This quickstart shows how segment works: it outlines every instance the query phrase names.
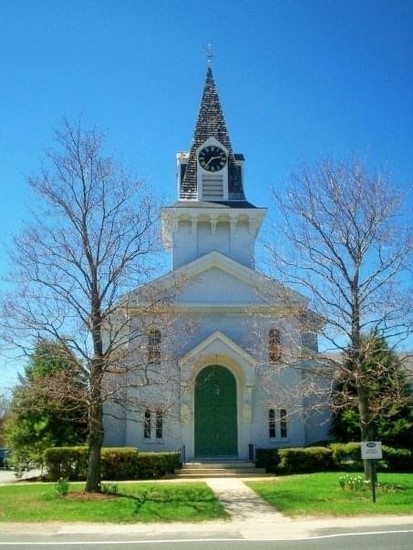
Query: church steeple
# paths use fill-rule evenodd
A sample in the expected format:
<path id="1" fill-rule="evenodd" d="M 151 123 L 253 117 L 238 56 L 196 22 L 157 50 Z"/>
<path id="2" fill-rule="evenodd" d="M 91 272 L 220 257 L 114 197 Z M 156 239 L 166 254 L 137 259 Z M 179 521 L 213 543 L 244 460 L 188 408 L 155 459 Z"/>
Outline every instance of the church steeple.
<path id="1" fill-rule="evenodd" d="M 199 112 L 190 152 L 178 159 L 180 167 L 179 198 L 196 200 L 207 199 L 220 202 L 225 201 L 245 201 L 242 178 L 242 166 L 244 159 L 242 155 L 234 155 L 211 68 L 209 64 L 207 71 Z M 212 169 L 204 170 L 200 164 L 199 152 L 203 146 L 222 149 L 222 156 L 223 162 L 214 172 L 214 177 L 209 173 L 204 173 Z M 204 191 L 203 182 L 207 183 Z M 222 195 L 220 190 L 222 184 Z"/>
<path id="2" fill-rule="evenodd" d="M 238 154 L 234 154 L 216 88 L 211 68 L 209 64 L 190 151 L 177 153 L 178 200 L 173 206 L 161 208 L 163 245 L 172 250 L 173 269 L 179 268 L 210 252 L 217 252 L 251 268 L 255 266 L 255 240 L 265 215 L 266 209 L 257 208 L 246 200 L 243 185 L 243 171 L 244 157 Z"/>

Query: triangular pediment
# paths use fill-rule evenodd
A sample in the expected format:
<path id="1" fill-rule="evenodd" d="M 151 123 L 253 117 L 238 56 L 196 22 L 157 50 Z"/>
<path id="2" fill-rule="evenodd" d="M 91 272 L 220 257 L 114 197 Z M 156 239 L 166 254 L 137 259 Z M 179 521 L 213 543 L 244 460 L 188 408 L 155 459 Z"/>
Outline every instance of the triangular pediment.
<path id="1" fill-rule="evenodd" d="M 220 331 L 216 331 L 192 349 L 181 358 L 179 362 L 181 365 L 199 360 L 200 357 L 210 357 L 220 355 L 229 356 L 238 361 L 253 366 L 257 363 L 256 359 L 223 333 Z"/>
<path id="2" fill-rule="evenodd" d="M 130 306 L 139 306 L 146 295 L 151 295 L 151 291 L 161 295 L 163 291 L 171 296 L 171 302 L 181 306 L 218 307 L 239 307 L 280 306 L 294 308 L 305 308 L 308 300 L 304 297 L 272 279 L 218 252 L 213 251 L 167 274 L 137 290 L 128 296 Z"/>

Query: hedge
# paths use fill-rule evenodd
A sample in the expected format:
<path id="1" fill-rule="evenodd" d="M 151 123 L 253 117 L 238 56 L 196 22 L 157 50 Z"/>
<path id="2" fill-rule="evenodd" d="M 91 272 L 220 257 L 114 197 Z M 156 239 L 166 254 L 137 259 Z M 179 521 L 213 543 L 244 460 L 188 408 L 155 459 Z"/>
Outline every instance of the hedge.
<path id="1" fill-rule="evenodd" d="M 84 446 L 79 446 L 75 447 L 58 447 L 45 449 L 44 458 L 45 478 L 50 481 L 57 481 L 60 479 L 66 479 L 75 481 L 86 478 L 88 452 L 88 448 Z"/>
<path id="2" fill-rule="evenodd" d="M 333 462 L 335 467 L 339 469 L 346 468 L 362 468 L 363 462 L 361 458 L 361 447 L 360 442 L 350 442 L 346 443 L 330 443 L 329 447 L 332 451 L 332 456 Z"/>
<path id="3" fill-rule="evenodd" d="M 342 469 L 363 470 L 363 464 L 361 456 L 360 442 L 351 442 L 347 443 L 331 443 L 325 447 L 317 446 L 270 449 L 260 448 L 256 449 L 256 462 L 258 467 L 265 468 L 268 473 L 299 473 L 321 471 L 330 471 L 336 469 Z M 413 451 L 409 449 L 390 447 L 383 444 L 383 460 L 378 461 L 378 468 L 393 472 L 413 472 Z"/>
<path id="4" fill-rule="evenodd" d="M 297 447 L 295 448 L 263 449 L 257 449 L 256 454 L 258 467 L 266 468 L 267 472 L 280 473 L 298 473 L 322 471 L 332 469 L 332 450 L 326 447 L 309 447 L 307 448 Z"/>
<path id="5" fill-rule="evenodd" d="M 140 453 L 134 448 L 102 448 L 101 456 L 102 480 L 114 481 L 123 480 L 156 479 L 173 472 L 180 466 L 180 454 L 175 452 L 167 453 Z M 45 451 L 45 478 L 50 481 L 56 481 L 63 478 L 73 481 L 82 481 L 86 479 L 88 452 L 88 447 L 70 447 L 50 448 Z"/>
<path id="6" fill-rule="evenodd" d="M 180 454 L 176 452 L 148 452 L 144 453 L 140 453 L 138 458 L 139 468 L 139 477 L 136 479 L 152 479 L 160 478 L 168 474 L 174 473 L 176 469 L 180 467 Z"/>

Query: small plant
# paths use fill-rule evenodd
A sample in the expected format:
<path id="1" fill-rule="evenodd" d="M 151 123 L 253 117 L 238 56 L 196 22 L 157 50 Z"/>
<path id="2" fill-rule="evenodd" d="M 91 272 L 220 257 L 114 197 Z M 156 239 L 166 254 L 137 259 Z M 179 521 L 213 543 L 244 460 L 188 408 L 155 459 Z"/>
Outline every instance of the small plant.
<path id="1" fill-rule="evenodd" d="M 384 482 L 386 483 L 378 483 L 377 487 L 383 492 L 392 493 L 403 491 L 403 487 L 399 485 L 392 483 L 388 483 Z"/>
<path id="2" fill-rule="evenodd" d="M 110 484 L 102 484 L 102 485 L 101 489 L 103 493 L 110 495 L 118 495 L 119 493 L 119 491 L 118 484 L 114 483 Z"/>
<path id="3" fill-rule="evenodd" d="M 69 492 L 70 485 L 68 479 L 66 478 L 60 478 L 56 484 L 55 488 L 58 495 L 58 496 L 63 497 Z"/>
<path id="4" fill-rule="evenodd" d="M 339 482 L 340 486 L 343 490 L 347 489 L 353 491 L 364 491 L 366 487 L 366 481 L 362 475 L 352 475 L 348 474 L 350 475 L 343 476 L 339 478 Z"/>

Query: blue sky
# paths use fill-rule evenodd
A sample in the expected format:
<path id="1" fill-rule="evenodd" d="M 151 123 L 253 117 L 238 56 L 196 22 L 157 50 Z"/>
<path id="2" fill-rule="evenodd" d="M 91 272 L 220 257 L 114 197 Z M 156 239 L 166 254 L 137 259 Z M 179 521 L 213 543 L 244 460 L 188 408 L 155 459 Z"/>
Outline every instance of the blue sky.
<path id="1" fill-rule="evenodd" d="M 64 117 L 77 118 L 81 113 L 88 124 L 95 123 L 107 132 L 109 144 L 120 153 L 131 170 L 172 201 L 176 199 L 175 152 L 189 149 L 206 72 L 205 46 L 211 42 L 214 51 L 213 70 L 234 150 L 246 156 L 246 196 L 255 205 L 271 207 L 271 187 L 284 185 L 293 166 L 300 159 L 313 160 L 324 154 L 342 156 L 356 149 L 368 155 L 373 165 L 386 164 L 400 184 L 407 189 L 412 181 L 413 123 L 413 1 L 407 0 L 133 0 L 0 0 L 0 233 L 3 244 L 25 218 L 27 197 L 26 176 L 39 168 L 42 150 L 52 144 L 53 131 Z M 6 269 L 5 256 L 1 248 L 0 271 Z"/>

